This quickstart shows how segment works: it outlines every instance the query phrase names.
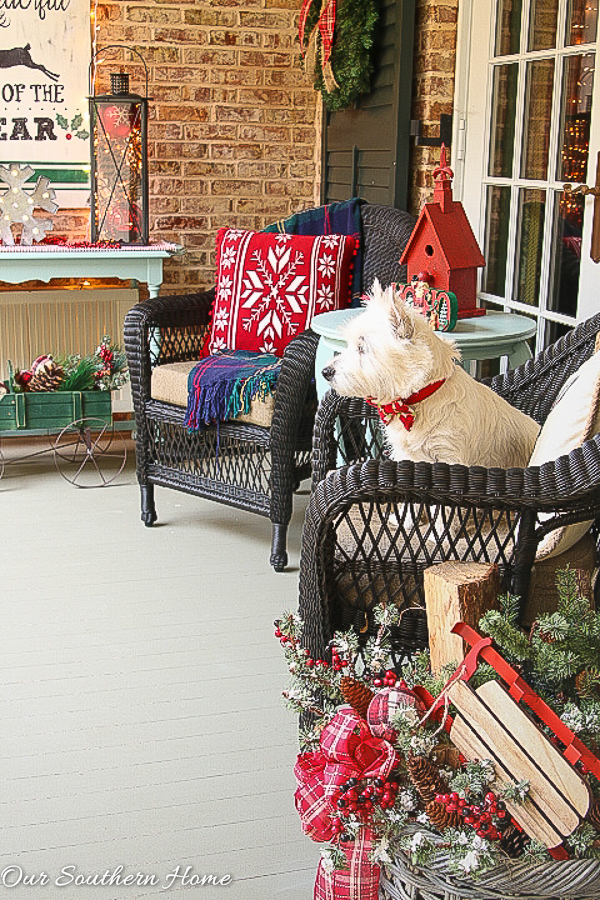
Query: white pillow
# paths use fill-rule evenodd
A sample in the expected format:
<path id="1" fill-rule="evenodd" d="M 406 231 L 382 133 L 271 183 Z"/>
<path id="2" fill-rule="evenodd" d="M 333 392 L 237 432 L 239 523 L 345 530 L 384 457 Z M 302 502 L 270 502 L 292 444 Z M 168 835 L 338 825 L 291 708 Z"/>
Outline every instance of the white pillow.
<path id="1" fill-rule="evenodd" d="M 538 466 L 567 454 L 600 431 L 600 353 L 594 353 L 568 380 L 563 387 L 538 436 L 529 464 L 531 466 Z M 559 528 L 548 534 L 539 545 L 536 560 L 547 559 L 565 552 L 581 539 L 593 524 L 589 521 Z"/>

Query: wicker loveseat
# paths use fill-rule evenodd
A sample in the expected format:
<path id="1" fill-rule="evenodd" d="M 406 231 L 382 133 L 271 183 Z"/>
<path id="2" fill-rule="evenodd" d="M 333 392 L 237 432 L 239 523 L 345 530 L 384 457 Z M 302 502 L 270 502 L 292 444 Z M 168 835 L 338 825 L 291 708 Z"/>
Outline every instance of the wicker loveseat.
<path id="1" fill-rule="evenodd" d="M 373 629 L 370 612 L 379 602 L 393 602 L 407 611 L 393 640 L 398 656 L 428 645 L 422 584 L 424 568 L 450 559 L 498 563 L 504 587 L 522 598 L 525 617 L 530 611 L 524 601 L 533 602 L 533 586 L 553 585 L 555 569 L 567 564 L 590 571 L 596 563 L 596 527 L 568 553 L 534 566 L 539 541 L 559 525 L 596 520 L 600 514 L 600 435 L 568 454 L 538 467 L 510 470 L 392 461 L 382 457 L 378 414 L 362 400 L 342 398 L 330 391 L 321 402 L 315 425 L 313 460 L 314 487 L 306 517 L 302 543 L 299 608 L 304 621 L 304 640 L 313 658 L 325 657 L 333 631 L 354 626 L 365 632 Z M 494 390 L 542 424 L 550 412 L 562 385 L 594 352 L 600 314 L 578 326 L 533 360 L 488 382 Z"/>
<path id="2" fill-rule="evenodd" d="M 150 527 L 157 519 L 154 497 L 154 485 L 173 488 L 268 517 L 272 523 L 271 565 L 279 572 L 287 565 L 286 539 L 294 489 L 311 474 L 311 447 L 316 401 L 314 366 L 318 337 L 309 329 L 292 340 L 285 351 L 271 417 L 267 423 L 243 422 L 237 419 L 204 428 L 201 432 L 189 433 L 183 424 L 185 407 L 153 397 L 152 378 L 155 368 L 199 360 L 214 303 L 214 289 L 177 296 L 158 297 L 139 304 L 128 313 L 125 323 L 125 344 L 130 370 L 136 427 L 136 466 L 141 491 L 142 521 Z M 367 289 L 376 275 L 389 282 L 401 278 L 399 259 L 413 227 L 414 217 L 393 208 L 364 204 L 361 209 L 364 238 L 362 284 Z"/>

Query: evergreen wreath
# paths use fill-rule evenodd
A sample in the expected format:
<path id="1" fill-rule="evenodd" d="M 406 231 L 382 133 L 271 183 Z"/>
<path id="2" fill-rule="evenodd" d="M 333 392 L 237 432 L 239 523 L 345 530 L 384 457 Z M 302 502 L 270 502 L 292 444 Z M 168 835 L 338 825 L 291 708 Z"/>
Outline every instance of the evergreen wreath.
<path id="1" fill-rule="evenodd" d="M 307 72 L 313 75 L 316 89 L 322 92 L 327 110 L 334 111 L 347 108 L 361 95 L 369 92 L 371 79 L 374 69 L 372 53 L 379 16 L 378 0 L 340 0 L 336 16 L 330 60 L 325 59 L 323 40 L 319 30 L 318 23 L 327 6 L 327 0 L 313 1 L 306 19 L 306 27 L 302 31 L 300 39 Z M 334 76 L 327 76 L 328 61 Z"/>

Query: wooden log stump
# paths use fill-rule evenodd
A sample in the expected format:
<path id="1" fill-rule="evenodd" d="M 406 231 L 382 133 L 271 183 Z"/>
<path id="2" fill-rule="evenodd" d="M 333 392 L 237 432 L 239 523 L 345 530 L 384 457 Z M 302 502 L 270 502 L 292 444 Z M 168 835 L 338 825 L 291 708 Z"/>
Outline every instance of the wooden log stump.
<path id="1" fill-rule="evenodd" d="M 451 629 L 457 622 L 462 621 L 476 628 L 483 613 L 492 608 L 498 608 L 499 574 L 497 565 L 465 562 L 446 562 L 426 569 L 424 573 L 424 586 L 432 671 L 436 672 L 444 665 L 452 662 L 458 664 L 463 658 L 467 650 L 462 638 L 451 633 Z"/>

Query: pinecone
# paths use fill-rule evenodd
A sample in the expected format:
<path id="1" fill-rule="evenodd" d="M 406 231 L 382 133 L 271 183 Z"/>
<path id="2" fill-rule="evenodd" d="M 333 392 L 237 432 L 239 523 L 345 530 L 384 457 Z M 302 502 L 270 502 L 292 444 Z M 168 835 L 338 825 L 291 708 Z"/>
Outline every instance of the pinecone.
<path id="1" fill-rule="evenodd" d="M 600 696 L 600 669 L 595 666 L 588 666 L 577 675 L 575 681 L 575 685 L 577 692 L 582 699 L 598 699 Z"/>
<path id="2" fill-rule="evenodd" d="M 600 800 L 595 800 L 592 804 L 588 812 L 587 817 L 588 820 L 596 830 L 596 831 L 600 832 Z"/>
<path id="3" fill-rule="evenodd" d="M 552 644 L 556 643 L 556 639 L 552 636 L 541 630 L 540 626 L 537 620 L 533 622 L 530 631 L 529 638 L 530 644 L 535 633 L 537 636 L 543 643 L 548 644 Z"/>
<path id="4" fill-rule="evenodd" d="M 45 357 L 41 363 L 32 365 L 32 377 L 28 384 L 28 389 L 35 392 L 46 391 L 56 391 L 64 378 L 64 369 L 50 357 Z"/>
<path id="5" fill-rule="evenodd" d="M 408 771 L 410 778 L 421 798 L 426 801 L 430 801 L 434 800 L 436 795 L 447 792 L 448 786 L 444 779 L 440 775 L 439 770 L 435 763 L 423 756 L 410 756 L 407 762 Z"/>
<path id="6" fill-rule="evenodd" d="M 433 826 L 440 831 L 449 827 L 458 828 L 462 821 L 460 814 L 456 811 L 449 811 L 444 804 L 433 799 L 426 804 L 426 812 Z"/>
<path id="7" fill-rule="evenodd" d="M 499 843 L 500 847 L 506 852 L 509 857 L 516 858 L 522 855 L 529 840 L 528 836 L 511 823 L 504 831 Z"/>
<path id="8" fill-rule="evenodd" d="M 345 676 L 341 678 L 340 686 L 341 692 L 346 702 L 353 707 L 355 711 L 361 718 L 366 719 L 368 707 L 374 695 L 373 691 L 363 683 L 349 676 Z"/>

